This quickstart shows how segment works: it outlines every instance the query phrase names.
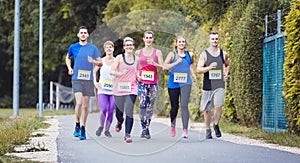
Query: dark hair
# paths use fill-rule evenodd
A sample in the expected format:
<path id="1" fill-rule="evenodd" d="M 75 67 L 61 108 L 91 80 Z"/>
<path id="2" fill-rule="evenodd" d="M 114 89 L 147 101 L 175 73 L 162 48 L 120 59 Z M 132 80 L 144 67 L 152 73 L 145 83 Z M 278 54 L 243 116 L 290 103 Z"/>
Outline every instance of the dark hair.
<path id="1" fill-rule="evenodd" d="M 218 32 L 210 32 L 209 35 L 216 35 L 217 34 L 218 36 Z"/>
<path id="2" fill-rule="evenodd" d="M 78 29 L 78 34 L 81 29 L 85 29 L 88 30 L 86 26 L 80 26 Z"/>
<path id="3" fill-rule="evenodd" d="M 154 33 L 155 32 L 151 31 L 147 30 L 149 31 L 145 31 L 143 36 L 144 38 L 146 34 L 151 34 L 154 39 L 154 36 L 155 38 Z"/>

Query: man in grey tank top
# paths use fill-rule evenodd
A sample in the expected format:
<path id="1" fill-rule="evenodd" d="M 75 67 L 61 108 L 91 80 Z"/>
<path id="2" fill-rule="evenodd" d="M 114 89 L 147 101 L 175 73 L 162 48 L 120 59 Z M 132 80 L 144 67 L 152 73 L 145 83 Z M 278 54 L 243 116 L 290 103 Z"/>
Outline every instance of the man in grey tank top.
<path id="1" fill-rule="evenodd" d="M 219 40 L 219 36 L 217 32 L 211 32 L 209 35 L 209 44 L 210 44 L 209 48 L 202 52 L 198 62 L 197 69 L 197 74 L 204 74 L 202 92 L 202 96 L 201 100 L 200 109 L 204 111 L 204 116 L 206 128 L 206 139 L 212 139 L 211 131 L 210 127 L 211 119 L 211 110 L 215 107 L 213 128 L 215 132 L 216 137 L 221 137 L 221 132 L 218 125 L 222 114 L 222 107 L 224 103 L 225 93 L 225 83 L 228 78 L 229 68 L 228 54 L 224 51 L 219 48 L 218 47 Z"/>

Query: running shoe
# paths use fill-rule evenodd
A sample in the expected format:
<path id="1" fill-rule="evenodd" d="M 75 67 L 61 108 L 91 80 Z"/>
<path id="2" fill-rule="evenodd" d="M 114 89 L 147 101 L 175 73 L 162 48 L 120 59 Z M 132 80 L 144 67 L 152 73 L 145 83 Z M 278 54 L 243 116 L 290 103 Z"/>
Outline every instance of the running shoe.
<path id="1" fill-rule="evenodd" d="M 188 133 L 187 129 L 184 129 L 182 135 L 183 138 L 188 138 Z"/>
<path id="2" fill-rule="evenodd" d="M 146 133 L 147 135 L 146 130 L 147 129 L 143 129 L 140 136 L 142 138 L 146 138 Z"/>
<path id="3" fill-rule="evenodd" d="M 220 128 L 219 130 L 219 126 L 214 124 L 213 126 L 215 133 L 216 137 L 218 137 L 218 138 L 222 136 L 221 133 Z"/>
<path id="4" fill-rule="evenodd" d="M 73 134 L 74 137 L 79 137 L 80 135 L 80 126 L 75 126 L 75 128 Z"/>
<path id="5" fill-rule="evenodd" d="M 122 122 L 117 122 L 116 127 L 115 125 L 115 130 L 116 132 L 120 132 L 122 128 L 122 123 L 124 122 L 124 118 L 123 117 Z"/>
<path id="6" fill-rule="evenodd" d="M 145 137 L 146 139 L 150 139 L 151 138 L 150 133 L 148 128 L 146 129 L 146 133 Z"/>
<path id="7" fill-rule="evenodd" d="M 212 129 L 206 129 L 206 139 L 212 139 L 211 130 Z"/>
<path id="8" fill-rule="evenodd" d="M 100 126 L 97 130 L 96 133 L 97 136 L 100 136 L 103 130 L 103 127 Z"/>
<path id="9" fill-rule="evenodd" d="M 128 134 L 126 134 L 124 138 L 124 141 L 127 143 L 131 143 L 132 141 L 132 139 L 130 135 Z"/>
<path id="10" fill-rule="evenodd" d="M 143 129 L 141 134 L 140 137 L 143 138 L 150 139 L 151 138 L 150 134 L 149 129 Z"/>
<path id="11" fill-rule="evenodd" d="M 81 128 L 81 133 L 79 137 L 80 140 L 85 140 L 86 139 L 86 135 L 85 128 L 83 125 Z"/>
<path id="12" fill-rule="evenodd" d="M 170 132 L 171 137 L 174 137 L 176 135 L 176 131 L 175 127 L 171 127 Z"/>
<path id="13" fill-rule="evenodd" d="M 111 138 L 112 136 L 110 132 L 109 131 L 105 131 L 104 134 L 106 137 Z"/>

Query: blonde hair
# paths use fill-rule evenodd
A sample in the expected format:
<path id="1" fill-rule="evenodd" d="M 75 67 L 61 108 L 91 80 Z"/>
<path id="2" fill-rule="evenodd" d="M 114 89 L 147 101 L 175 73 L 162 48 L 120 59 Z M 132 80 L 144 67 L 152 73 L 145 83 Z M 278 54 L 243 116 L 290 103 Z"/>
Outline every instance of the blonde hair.
<path id="1" fill-rule="evenodd" d="M 185 50 L 187 48 L 188 44 L 186 38 L 183 36 L 177 36 L 174 43 L 174 51 L 178 50 L 177 49 L 176 42 L 177 44 L 178 39 L 184 39 L 186 44 L 185 45 Z"/>
<path id="2" fill-rule="evenodd" d="M 106 41 L 103 45 L 104 50 L 107 44 L 108 45 L 112 45 L 110 46 L 114 47 L 114 43 L 111 41 Z"/>
<path id="3" fill-rule="evenodd" d="M 125 37 L 123 41 L 123 45 L 126 45 L 124 44 L 128 41 L 131 41 L 134 45 L 134 40 L 130 37 Z"/>

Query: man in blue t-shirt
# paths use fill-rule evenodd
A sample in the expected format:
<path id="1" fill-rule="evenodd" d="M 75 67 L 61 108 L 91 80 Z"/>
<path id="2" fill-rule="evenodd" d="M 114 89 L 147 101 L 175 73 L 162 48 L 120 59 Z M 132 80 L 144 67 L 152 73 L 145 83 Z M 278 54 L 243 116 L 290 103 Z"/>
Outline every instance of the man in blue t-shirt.
<path id="1" fill-rule="evenodd" d="M 102 64 L 100 57 L 100 53 L 97 47 L 92 44 L 87 42 L 87 38 L 90 37 L 86 26 L 81 26 L 78 31 L 77 36 L 79 38 L 79 42 L 73 44 L 69 47 L 68 52 L 66 56 L 66 63 L 68 70 L 68 74 L 72 76 L 72 86 L 75 97 L 76 104 L 75 109 L 75 118 L 76 122 L 75 129 L 73 135 L 81 140 L 85 140 L 86 136 L 85 127 L 88 114 L 88 107 L 90 96 L 94 96 L 93 72 L 93 64 L 98 65 Z M 73 69 L 71 66 L 71 57 L 74 57 L 74 64 Z M 82 116 L 82 124 L 80 128 L 80 119 Z M 91 61 L 92 58 L 96 60 Z"/>

